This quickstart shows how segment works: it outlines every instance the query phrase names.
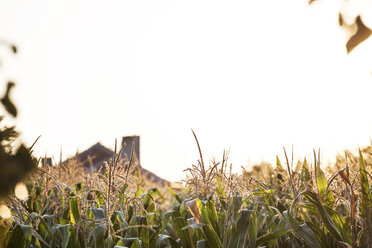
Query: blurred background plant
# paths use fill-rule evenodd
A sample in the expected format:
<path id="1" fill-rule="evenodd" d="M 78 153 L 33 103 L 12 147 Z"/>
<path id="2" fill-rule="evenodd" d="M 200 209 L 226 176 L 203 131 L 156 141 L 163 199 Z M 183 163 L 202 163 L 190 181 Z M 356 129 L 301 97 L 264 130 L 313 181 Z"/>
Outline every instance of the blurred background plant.
<path id="1" fill-rule="evenodd" d="M 9 127 L 1 125 L 0 130 L 0 202 L 5 199 L 8 195 L 14 191 L 16 185 L 24 179 L 37 165 L 37 161 L 31 155 L 31 151 L 32 147 L 28 148 L 22 143 L 18 148 L 14 149 L 14 141 L 19 135 L 19 133 L 14 126 Z M 6 91 L 1 100 L 2 105 L 8 114 L 15 118 L 17 115 L 17 109 L 11 98 L 10 94 L 15 83 L 10 80 L 7 84 Z M 0 44 L 11 51 L 11 53 L 16 54 L 17 52 L 17 47 L 12 43 L 1 41 Z M 0 125 L 3 120 L 5 116 L 0 116 Z"/>
<path id="2" fill-rule="evenodd" d="M 338 16 L 338 20 L 339 26 L 347 31 L 349 35 L 346 45 L 346 49 L 349 54 L 355 48 L 367 39 L 369 38 L 372 33 L 372 28 L 368 21 L 369 15 L 368 17 L 368 12 L 364 11 L 364 9 L 368 3 L 368 1 L 358 0 L 343 0 L 342 6 L 339 12 Z M 319 0 L 309 0 L 309 5 L 315 4 Z"/>

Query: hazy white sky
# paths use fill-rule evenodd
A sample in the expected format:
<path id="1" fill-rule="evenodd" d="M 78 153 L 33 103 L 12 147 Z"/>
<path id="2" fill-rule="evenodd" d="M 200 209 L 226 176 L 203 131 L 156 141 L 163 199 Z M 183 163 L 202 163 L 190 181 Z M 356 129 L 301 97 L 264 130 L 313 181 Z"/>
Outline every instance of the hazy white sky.
<path id="1" fill-rule="evenodd" d="M 40 133 L 41 138 L 35 147 L 36 154 L 54 156 L 58 159 L 61 147 L 65 158 L 85 149 L 98 141 L 112 149 L 115 138 L 136 134 L 141 136 L 141 160 L 144 167 L 170 180 L 180 179 L 185 168 L 196 162 L 198 153 L 190 128 L 194 129 L 199 139 L 205 158 L 221 158 L 223 149 L 231 148 L 231 161 L 237 169 L 264 160 L 274 163 L 276 154 L 283 157 L 282 146 L 289 148 L 294 144 L 295 158 L 311 154 L 313 148 L 321 148 L 324 164 L 344 149 L 367 145 L 372 134 L 371 95 L 372 84 L 371 69 L 372 42 L 370 38 L 347 56 L 345 47 L 346 35 L 338 26 L 338 12 L 341 1 L 322 0 L 310 7 L 305 0 L 227 1 L 175 1 L 99 1 L 1 0 L 0 5 L 0 36 L 17 44 L 20 51 L 14 58 L 5 48 L 0 48 L 2 91 L 8 78 L 17 81 L 13 96 L 19 109 L 19 117 L 14 121 L 23 134 L 22 140 L 30 145 Z M 363 6 L 364 17 L 371 8 Z M 365 18 L 369 25 L 372 21 Z"/>

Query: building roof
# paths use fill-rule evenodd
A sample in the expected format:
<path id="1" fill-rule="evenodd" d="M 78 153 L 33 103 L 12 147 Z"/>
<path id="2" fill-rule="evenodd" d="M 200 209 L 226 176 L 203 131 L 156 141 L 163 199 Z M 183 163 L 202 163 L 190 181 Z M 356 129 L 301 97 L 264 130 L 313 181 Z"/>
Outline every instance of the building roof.
<path id="1" fill-rule="evenodd" d="M 105 162 L 109 162 L 110 158 L 112 158 L 114 153 L 114 152 L 107 148 L 102 145 L 99 142 L 89 148 L 85 151 L 81 153 L 77 154 L 77 158 L 80 160 L 84 167 L 88 169 L 88 171 L 95 171 L 99 169 L 104 163 Z"/>
<path id="2" fill-rule="evenodd" d="M 104 165 L 104 162 L 109 162 L 109 160 L 113 157 L 114 153 L 113 151 L 105 147 L 101 144 L 99 142 L 94 145 L 87 149 L 87 150 L 76 155 L 76 157 L 89 172 L 97 171 L 99 169 Z M 146 169 L 145 169 L 140 166 L 142 176 L 144 176 L 148 180 L 152 182 L 156 182 L 162 184 L 162 185 L 169 184 L 168 180 L 163 179 L 151 172 Z"/>

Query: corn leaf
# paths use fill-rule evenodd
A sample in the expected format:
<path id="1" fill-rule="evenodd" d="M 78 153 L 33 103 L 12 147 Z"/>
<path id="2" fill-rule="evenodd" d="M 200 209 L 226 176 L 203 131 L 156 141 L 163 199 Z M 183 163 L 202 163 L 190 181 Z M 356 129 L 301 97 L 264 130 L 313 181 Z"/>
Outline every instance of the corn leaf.
<path id="1" fill-rule="evenodd" d="M 318 189 L 320 198 L 323 199 L 324 199 L 324 204 L 330 207 L 334 207 L 335 202 L 332 191 L 328 190 L 327 193 L 326 194 L 327 185 L 327 180 L 324 173 L 321 169 L 319 165 L 317 163 L 317 174 L 316 176 Z"/>
<path id="2" fill-rule="evenodd" d="M 162 221 L 161 231 L 164 231 L 168 223 L 171 216 L 175 211 L 169 211 L 165 213 L 164 213 Z"/>
<path id="3" fill-rule="evenodd" d="M 9 233 L 11 235 L 7 243 L 7 247 L 25 247 L 26 242 L 26 238 L 22 229 L 20 225 L 17 225 L 15 229 Z"/>
<path id="4" fill-rule="evenodd" d="M 182 230 L 183 227 L 187 226 L 187 221 L 182 217 L 178 211 L 174 211 L 171 216 L 172 223 L 174 228 L 175 229 L 183 247 L 194 247 L 193 242 L 191 238 L 190 234 L 188 230 Z"/>
<path id="5" fill-rule="evenodd" d="M 294 217 L 293 219 L 293 217 L 288 210 L 287 210 L 283 212 L 283 216 L 286 221 L 286 223 L 290 229 L 291 228 L 294 232 L 298 238 L 304 242 L 307 246 L 311 247 L 322 248 L 322 246 L 314 233 L 309 227 L 306 223 L 300 225 Z"/>
<path id="6" fill-rule="evenodd" d="M 337 241 L 345 241 L 342 237 L 336 226 L 322 204 L 319 200 L 316 194 L 308 190 L 304 192 L 300 193 L 303 194 L 309 202 L 313 204 L 317 209 L 318 213 L 322 220 L 328 230 Z"/>
<path id="7" fill-rule="evenodd" d="M 105 230 L 103 226 L 99 224 L 96 224 L 95 228 L 93 229 L 94 237 L 95 247 L 99 248 L 100 247 L 104 247 L 105 242 L 104 238 L 105 234 Z"/>
<path id="8" fill-rule="evenodd" d="M 103 219 L 105 218 L 105 214 L 103 209 L 99 208 L 93 208 L 89 209 L 91 210 L 95 218 L 96 219 L 98 220 Z"/>
<path id="9" fill-rule="evenodd" d="M 250 215 L 248 228 L 249 246 L 252 247 L 256 247 L 256 241 L 258 229 L 257 226 L 257 216 L 256 212 L 252 212 Z M 242 210 L 241 214 L 243 212 Z"/>
<path id="10" fill-rule="evenodd" d="M 172 247 L 176 248 L 180 248 L 181 247 L 177 242 L 175 239 L 170 236 L 164 234 L 160 234 L 158 238 L 157 239 L 156 243 L 155 248 L 160 248 L 165 247 L 162 245 L 166 242 L 168 242 L 170 243 Z"/>
<path id="11" fill-rule="evenodd" d="M 111 217 L 111 221 L 115 232 L 128 226 L 128 224 L 126 221 L 124 216 L 122 212 L 118 211 L 114 211 L 114 212 Z M 125 236 L 126 231 L 125 229 L 118 233 L 115 233 L 123 237 Z"/>
<path id="12" fill-rule="evenodd" d="M 135 248 L 140 248 L 141 246 L 141 240 L 139 238 L 135 237 L 136 238 L 123 238 L 119 240 L 115 246 L 121 246 Z"/>
<path id="13" fill-rule="evenodd" d="M 222 243 L 216 232 L 215 232 L 213 228 L 210 224 L 207 224 L 202 227 L 202 229 L 204 234 L 206 238 L 206 242 L 207 242 L 209 247 L 222 248 Z"/>
<path id="14" fill-rule="evenodd" d="M 231 233 L 228 245 L 229 248 L 238 247 L 244 247 L 245 239 L 249 238 L 248 233 L 249 226 L 250 222 L 250 218 L 253 211 L 251 210 L 242 210 L 240 213 L 240 217 L 236 223 L 231 226 Z"/>
<path id="15" fill-rule="evenodd" d="M 359 153 L 360 177 L 362 190 L 361 205 L 362 216 L 365 217 L 367 213 L 367 209 L 372 207 L 372 196 L 369 185 L 366 169 L 363 157 L 361 152 L 359 149 Z"/>
<path id="16" fill-rule="evenodd" d="M 57 224 L 53 226 L 52 226 L 51 230 L 56 236 L 56 231 L 61 239 L 62 247 L 65 248 L 66 248 L 69 242 L 69 229 L 70 225 L 68 224 L 65 225 Z"/>
<path id="17" fill-rule="evenodd" d="M 149 234 L 149 229 L 147 228 L 141 228 L 141 235 L 142 247 L 144 248 L 148 248 L 149 246 L 150 241 Z M 148 226 L 147 219 L 147 217 L 142 217 L 141 221 L 141 225 Z"/>
<path id="18" fill-rule="evenodd" d="M 173 197 L 175 197 L 175 198 L 179 204 L 180 202 L 181 204 L 182 200 L 173 190 L 174 189 L 171 189 L 167 184 L 166 187 Z"/>
<path id="19" fill-rule="evenodd" d="M 338 212 L 330 207 L 324 206 L 327 212 L 330 216 L 333 222 L 337 228 L 340 233 L 342 237 L 345 242 L 350 244 L 352 243 L 351 232 L 352 232 L 350 222 L 350 218 L 346 218 L 346 219 Z"/>
<path id="20" fill-rule="evenodd" d="M 310 174 L 309 169 L 306 158 L 305 158 L 302 164 L 301 175 L 301 179 L 307 183 L 311 180 L 311 178 Z"/>
<path id="21" fill-rule="evenodd" d="M 287 178 L 287 173 L 285 169 L 283 167 L 278 156 L 276 156 L 276 169 L 275 167 L 276 180 L 275 180 L 277 185 L 281 185 L 285 180 L 286 176 Z M 288 173 L 290 173 L 289 171 Z"/>
<path id="22" fill-rule="evenodd" d="M 205 207 L 209 221 L 211 224 L 214 230 L 217 234 L 218 237 L 221 237 L 220 230 L 219 231 L 218 217 L 215 205 L 215 203 L 211 200 L 206 203 Z"/>
<path id="23" fill-rule="evenodd" d="M 277 229 L 276 231 L 269 233 L 263 235 L 258 238 L 257 237 L 256 244 L 258 246 L 260 246 L 276 240 L 278 239 L 289 232 L 290 230 L 287 226 L 286 228 L 284 224 L 283 226 Z"/>
<path id="24" fill-rule="evenodd" d="M 197 243 L 196 247 L 199 248 L 207 248 L 208 246 L 207 241 L 205 240 L 198 240 Z"/>
<path id="25" fill-rule="evenodd" d="M 71 197 L 69 201 L 70 209 L 70 213 L 71 223 L 76 224 L 80 219 L 80 213 L 78 199 L 77 197 Z"/>
<path id="26" fill-rule="evenodd" d="M 4 224 L 2 219 L 0 222 L 0 248 L 5 248 L 6 246 L 6 239 L 8 233 L 9 235 L 9 232 L 10 226 L 5 224 L 5 222 Z"/>

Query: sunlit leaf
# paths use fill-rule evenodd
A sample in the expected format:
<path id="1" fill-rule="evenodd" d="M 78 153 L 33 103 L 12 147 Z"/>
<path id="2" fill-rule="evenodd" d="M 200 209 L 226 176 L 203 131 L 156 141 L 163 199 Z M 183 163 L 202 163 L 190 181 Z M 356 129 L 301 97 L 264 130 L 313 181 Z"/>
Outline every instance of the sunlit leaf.
<path id="1" fill-rule="evenodd" d="M 17 110 L 14 104 L 10 98 L 10 93 L 12 89 L 15 85 L 14 82 L 8 82 L 7 86 L 7 90 L 6 90 L 5 94 L 1 100 L 2 103 L 5 108 L 9 114 L 10 114 L 14 117 L 18 116 L 17 115 Z"/>
<path id="2" fill-rule="evenodd" d="M 349 53 L 357 46 L 364 41 L 372 34 L 372 30 L 364 24 L 362 20 L 360 14 L 356 19 L 355 24 L 356 22 L 357 28 L 358 28 L 356 33 L 352 36 L 351 36 L 346 45 L 347 51 Z"/>
<path id="3" fill-rule="evenodd" d="M 367 209 L 372 207 L 372 196 L 369 185 L 368 178 L 364 161 L 363 156 L 360 150 L 359 151 L 359 156 L 360 174 L 360 178 L 362 190 L 361 190 L 362 195 L 361 204 L 362 216 L 366 216 L 367 210 Z"/>
<path id="4" fill-rule="evenodd" d="M 72 199 L 71 197 L 69 201 L 70 205 L 70 215 L 71 221 L 74 225 L 75 224 L 80 220 L 80 212 L 78 199 L 77 197 L 73 197 Z"/>

